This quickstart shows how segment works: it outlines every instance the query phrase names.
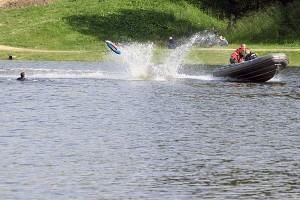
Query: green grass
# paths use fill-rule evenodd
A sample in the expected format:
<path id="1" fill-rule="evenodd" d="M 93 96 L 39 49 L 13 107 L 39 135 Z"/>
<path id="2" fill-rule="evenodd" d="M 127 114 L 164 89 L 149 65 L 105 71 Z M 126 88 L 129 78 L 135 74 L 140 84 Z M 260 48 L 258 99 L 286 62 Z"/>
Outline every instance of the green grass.
<path id="1" fill-rule="evenodd" d="M 32 6 L 21 9 L 7 10 L 0 9 L 0 22 L 1 26 L 0 31 L 0 44 L 21 47 L 41 49 L 64 50 L 86 50 L 90 51 L 104 49 L 104 45 L 103 41 L 108 38 L 117 42 L 129 41 L 142 42 L 153 41 L 159 44 L 173 34 L 179 37 L 190 35 L 201 30 L 214 28 L 225 29 L 225 23 L 207 15 L 184 1 L 180 1 L 174 4 L 172 1 L 158 0 L 154 1 L 150 0 L 71 0 L 56 0 L 55 2 L 46 6 Z"/>
<path id="2" fill-rule="evenodd" d="M 284 48 L 292 50 L 282 52 L 287 54 L 290 60 L 290 66 L 300 66 L 300 59 L 299 52 L 292 49 L 300 48 L 299 37 L 292 32 L 283 42 L 276 42 L 280 37 L 278 23 L 281 23 L 281 10 L 277 7 L 264 10 L 239 20 L 234 29 L 230 32 L 226 31 L 227 22 L 218 20 L 210 16 L 183 0 L 97 0 L 57 0 L 51 4 L 44 6 L 32 6 L 20 9 L 0 9 L 0 44 L 16 47 L 65 51 L 75 51 L 73 52 L 53 53 L 0 51 L 0 59 L 5 59 L 12 54 L 16 60 L 46 60 L 69 61 L 107 61 L 109 51 L 104 42 L 105 38 L 117 42 L 146 42 L 150 41 L 156 43 L 156 62 L 160 62 L 162 56 L 165 51 L 165 42 L 170 35 L 176 38 L 186 38 L 195 33 L 204 30 L 216 30 L 225 35 L 231 44 L 227 49 L 236 49 L 239 43 L 247 43 L 251 49 L 260 49 L 255 52 L 261 55 L 277 52 L 281 52 Z M 209 48 L 203 49 L 194 47 L 186 57 L 186 63 L 201 63 L 209 65 L 220 65 L 227 63 L 232 50 L 213 50 Z"/>

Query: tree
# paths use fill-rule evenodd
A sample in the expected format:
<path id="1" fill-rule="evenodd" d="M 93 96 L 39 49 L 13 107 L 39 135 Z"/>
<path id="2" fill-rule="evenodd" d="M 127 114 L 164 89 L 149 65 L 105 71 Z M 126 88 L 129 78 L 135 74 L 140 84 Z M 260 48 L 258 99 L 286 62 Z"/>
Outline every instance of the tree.
<path id="1" fill-rule="evenodd" d="M 290 3 L 291 3 L 295 0 L 187 0 L 190 2 L 196 5 L 201 9 L 205 11 L 210 9 L 213 10 L 212 14 L 218 17 L 221 15 L 221 16 L 225 16 L 228 20 L 228 29 L 230 30 L 237 20 L 245 15 L 249 12 L 269 6 L 275 5 L 276 4 L 280 4 L 285 7 Z"/>

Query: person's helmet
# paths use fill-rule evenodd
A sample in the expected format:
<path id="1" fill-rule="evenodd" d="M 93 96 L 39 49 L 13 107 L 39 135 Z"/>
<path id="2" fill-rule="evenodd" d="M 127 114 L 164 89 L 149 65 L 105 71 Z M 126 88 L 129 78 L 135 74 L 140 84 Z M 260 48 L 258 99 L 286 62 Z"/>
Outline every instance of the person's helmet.
<path id="1" fill-rule="evenodd" d="M 254 53 L 253 52 L 250 56 L 250 60 L 258 58 L 258 56 Z"/>

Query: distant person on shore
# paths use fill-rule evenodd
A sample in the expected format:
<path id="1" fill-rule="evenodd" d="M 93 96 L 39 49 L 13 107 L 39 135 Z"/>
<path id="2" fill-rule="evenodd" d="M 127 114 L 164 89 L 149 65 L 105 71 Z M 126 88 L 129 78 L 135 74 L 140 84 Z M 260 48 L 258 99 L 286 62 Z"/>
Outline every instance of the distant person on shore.
<path id="1" fill-rule="evenodd" d="M 252 51 L 248 48 L 246 48 L 245 52 L 246 50 L 246 56 L 245 54 L 244 60 L 247 61 L 252 60 L 258 57 L 256 53 L 250 52 Z"/>
<path id="2" fill-rule="evenodd" d="M 28 80 L 24 77 L 26 76 L 25 72 L 21 72 L 20 75 L 20 77 L 16 79 L 19 81 L 23 81 Z"/>
<path id="3" fill-rule="evenodd" d="M 8 60 L 13 60 L 13 57 L 10 55 L 9 54 Z"/>
<path id="4" fill-rule="evenodd" d="M 246 57 L 246 46 L 245 44 L 241 44 L 240 46 L 241 47 L 237 49 L 231 54 L 230 61 L 231 64 L 243 62 L 244 60 L 245 55 Z"/>
<path id="5" fill-rule="evenodd" d="M 228 42 L 226 38 L 221 35 L 219 38 L 219 45 L 222 46 L 228 46 L 229 43 Z"/>
<path id="6" fill-rule="evenodd" d="M 174 39 L 171 37 L 170 36 L 168 42 L 167 40 L 167 45 L 168 49 L 175 49 L 176 48 L 175 45 Z"/>

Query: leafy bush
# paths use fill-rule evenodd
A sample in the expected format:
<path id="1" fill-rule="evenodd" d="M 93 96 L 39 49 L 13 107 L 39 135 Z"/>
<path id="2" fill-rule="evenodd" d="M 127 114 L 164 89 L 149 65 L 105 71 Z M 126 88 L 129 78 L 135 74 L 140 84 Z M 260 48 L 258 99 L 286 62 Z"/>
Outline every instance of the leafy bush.
<path id="1" fill-rule="evenodd" d="M 300 2 L 295 2 L 287 7 L 277 6 L 270 7 L 256 11 L 250 13 L 241 19 L 237 21 L 232 30 L 227 33 L 228 34 L 227 38 L 234 43 L 268 43 L 272 44 L 293 43 L 299 43 L 299 14 Z"/>

